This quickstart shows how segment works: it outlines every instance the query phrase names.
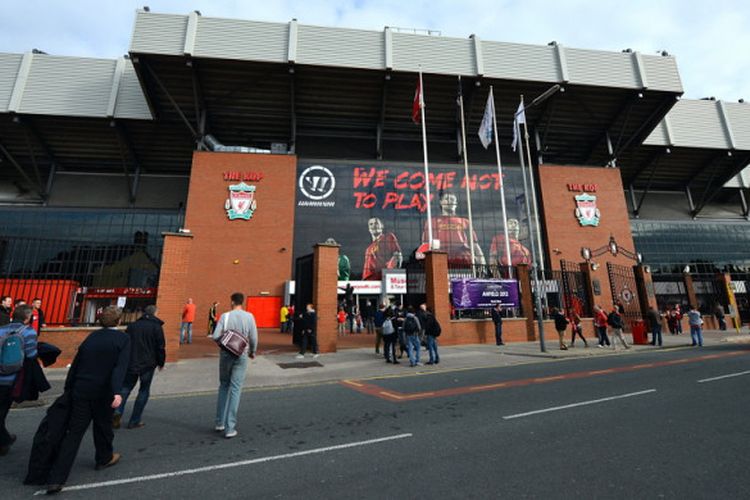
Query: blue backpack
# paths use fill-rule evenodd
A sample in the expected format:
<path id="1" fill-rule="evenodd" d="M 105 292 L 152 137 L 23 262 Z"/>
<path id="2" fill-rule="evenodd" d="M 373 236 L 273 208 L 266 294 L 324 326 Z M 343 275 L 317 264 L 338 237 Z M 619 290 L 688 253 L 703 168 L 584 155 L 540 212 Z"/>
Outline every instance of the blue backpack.
<path id="1" fill-rule="evenodd" d="M 0 375 L 8 375 L 16 373 L 22 369 L 25 356 L 23 331 L 28 327 L 22 324 L 19 329 L 12 331 L 0 336 Z"/>

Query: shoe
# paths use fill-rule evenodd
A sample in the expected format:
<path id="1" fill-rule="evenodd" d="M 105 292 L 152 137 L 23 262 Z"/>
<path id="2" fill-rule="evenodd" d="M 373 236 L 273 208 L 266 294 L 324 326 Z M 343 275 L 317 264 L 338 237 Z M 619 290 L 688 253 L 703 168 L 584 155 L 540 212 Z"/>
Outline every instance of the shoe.
<path id="1" fill-rule="evenodd" d="M 376 355 L 379 355 L 380 354 L 380 350 L 378 349 L 376 349 L 375 352 Z"/>
<path id="2" fill-rule="evenodd" d="M 140 422 L 136 423 L 130 423 L 127 425 L 127 429 L 135 429 L 142 428 L 146 425 L 144 424 L 146 423 Z"/>
<path id="3" fill-rule="evenodd" d="M 305 356 L 303 354 L 299 354 L 295 356 L 295 359 L 304 359 Z"/>
<path id="4" fill-rule="evenodd" d="M 389 359 L 386 359 L 385 362 L 387 363 L 391 363 L 393 362 Z"/>
<path id="5" fill-rule="evenodd" d="M 410 363 L 410 367 L 416 367 L 416 364 Z"/>
<path id="6" fill-rule="evenodd" d="M 238 435 L 238 431 L 234 430 L 233 431 L 227 432 L 224 437 L 227 439 L 229 439 L 233 438 Z"/>
<path id="7" fill-rule="evenodd" d="M 589 347 L 588 343 L 585 343 L 585 346 L 583 347 L 588 348 Z"/>
<path id="8" fill-rule="evenodd" d="M 401 363 L 397 360 L 393 360 L 393 362 L 391 363 L 395 364 L 399 364 Z"/>
<path id="9" fill-rule="evenodd" d="M 439 364 L 439 360 L 437 360 L 436 359 L 435 364 Z"/>
<path id="10" fill-rule="evenodd" d="M 122 415 L 121 414 L 116 412 L 113 416 L 113 421 L 112 425 L 113 429 L 120 429 L 121 425 L 121 419 Z"/>
<path id="11" fill-rule="evenodd" d="M 113 453 L 112 457 L 108 463 L 104 464 L 98 464 L 95 466 L 95 470 L 100 470 L 113 466 L 119 462 L 121 457 L 121 453 Z"/>
<path id="12" fill-rule="evenodd" d="M 598 344 L 597 347 L 602 348 L 604 348 L 604 346 L 600 344 Z"/>
<path id="13" fill-rule="evenodd" d="M 46 486 L 46 493 L 47 495 L 51 495 L 59 493 L 63 488 L 64 484 L 51 484 Z"/>
<path id="14" fill-rule="evenodd" d="M 215 428 L 215 431 L 219 432 L 223 432 L 225 430 L 225 426 L 221 425 L 217 425 Z"/>
<path id="15" fill-rule="evenodd" d="M 434 365 L 435 363 L 431 361 L 430 361 L 424 364 L 428 365 Z"/>
<path id="16" fill-rule="evenodd" d="M 420 362 L 415 363 L 416 366 L 422 366 L 424 365 Z"/>
<path id="17" fill-rule="evenodd" d="M 319 358 L 320 355 L 318 354 L 313 354 L 313 359 L 315 359 Z"/>

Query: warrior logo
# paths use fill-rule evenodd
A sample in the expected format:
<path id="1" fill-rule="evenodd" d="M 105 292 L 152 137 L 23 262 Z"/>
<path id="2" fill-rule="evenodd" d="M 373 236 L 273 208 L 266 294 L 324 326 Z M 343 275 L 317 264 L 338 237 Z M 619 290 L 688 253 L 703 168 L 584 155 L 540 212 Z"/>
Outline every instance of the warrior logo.
<path id="1" fill-rule="evenodd" d="M 253 214 L 257 207 L 257 202 L 255 199 L 255 194 L 256 186 L 246 184 L 242 182 L 239 184 L 229 186 L 229 197 L 225 202 L 225 208 L 229 220 L 240 219 L 248 220 L 252 218 Z"/>
<path id="2" fill-rule="evenodd" d="M 575 215 L 578 219 L 580 226 L 598 226 L 600 217 L 600 212 L 596 205 L 596 196 L 587 193 L 583 193 L 575 196 L 576 203 L 577 207 L 575 211 Z"/>
<path id="3" fill-rule="evenodd" d="M 318 165 L 314 165 L 304 170 L 300 176 L 298 184 L 301 191 L 308 199 L 317 201 L 326 199 L 333 193 L 335 186 L 335 178 L 332 172 L 325 167 Z"/>

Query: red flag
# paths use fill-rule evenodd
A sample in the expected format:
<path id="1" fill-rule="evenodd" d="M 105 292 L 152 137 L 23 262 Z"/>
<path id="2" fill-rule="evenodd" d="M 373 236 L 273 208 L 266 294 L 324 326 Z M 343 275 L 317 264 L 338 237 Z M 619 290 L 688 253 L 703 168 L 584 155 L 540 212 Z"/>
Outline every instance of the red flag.
<path id="1" fill-rule="evenodd" d="M 424 105 L 424 101 L 422 92 L 421 79 L 421 73 L 418 81 L 414 97 L 412 111 L 412 119 L 415 124 L 421 124 L 421 109 Z"/>

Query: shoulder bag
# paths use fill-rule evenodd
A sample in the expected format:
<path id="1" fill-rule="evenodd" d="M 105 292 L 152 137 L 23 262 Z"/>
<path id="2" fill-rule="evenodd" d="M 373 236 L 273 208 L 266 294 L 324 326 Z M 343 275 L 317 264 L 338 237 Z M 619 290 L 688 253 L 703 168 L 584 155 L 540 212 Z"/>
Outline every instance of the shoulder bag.
<path id="1" fill-rule="evenodd" d="M 239 332 L 227 328 L 227 324 L 228 314 L 224 316 L 222 336 L 217 340 L 221 348 L 238 357 L 243 355 L 248 346 L 248 338 Z"/>

